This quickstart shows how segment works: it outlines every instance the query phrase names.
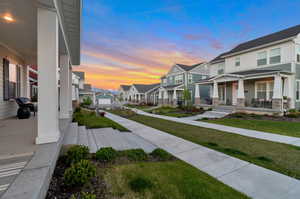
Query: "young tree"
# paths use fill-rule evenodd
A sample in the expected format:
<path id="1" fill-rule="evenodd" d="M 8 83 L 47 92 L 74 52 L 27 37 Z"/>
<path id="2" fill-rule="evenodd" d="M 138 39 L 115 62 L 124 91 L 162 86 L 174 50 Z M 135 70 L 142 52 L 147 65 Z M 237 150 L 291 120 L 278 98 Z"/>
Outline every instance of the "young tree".
<path id="1" fill-rule="evenodd" d="M 92 100 L 90 96 L 88 96 L 84 98 L 83 101 L 83 105 L 90 106 L 92 104 Z"/>
<path id="2" fill-rule="evenodd" d="M 191 100 L 191 93 L 190 92 L 186 87 L 183 92 L 183 99 L 186 107 L 188 105 Z"/>

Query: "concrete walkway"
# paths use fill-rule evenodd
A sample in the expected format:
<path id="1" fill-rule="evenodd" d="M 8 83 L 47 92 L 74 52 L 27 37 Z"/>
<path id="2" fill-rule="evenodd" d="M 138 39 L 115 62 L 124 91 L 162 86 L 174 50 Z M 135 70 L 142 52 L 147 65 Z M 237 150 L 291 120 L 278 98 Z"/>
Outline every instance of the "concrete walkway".
<path id="1" fill-rule="evenodd" d="M 189 119 L 172 117 L 167 116 L 148 113 L 137 109 L 133 110 L 139 114 L 154 117 L 172 121 L 201 127 L 213 129 L 222 131 L 241 135 L 260 139 L 276 142 L 292 145 L 300 147 L 300 138 L 270 133 L 265 132 L 246 129 L 216 124 L 198 121 L 193 121 Z"/>
<path id="2" fill-rule="evenodd" d="M 77 123 L 71 123 L 71 130 L 68 131 L 65 137 L 63 145 L 68 145 L 77 144 L 87 146 L 89 147 L 91 153 L 95 153 L 99 149 L 106 147 L 111 147 L 117 150 L 137 149 L 140 148 L 149 153 L 153 151 L 153 150 L 158 147 L 152 144 L 141 137 L 130 132 L 121 132 L 112 128 L 87 129 L 85 126 L 78 126 Z"/>
<path id="3" fill-rule="evenodd" d="M 108 113 L 107 112 L 107 117 L 120 124 L 132 131 L 132 133 L 137 135 L 172 154 L 178 158 L 192 165 L 200 170 L 205 172 L 222 182 L 247 195 L 255 199 L 297 199 L 300 195 L 300 181 L 285 175 L 263 168 L 250 163 L 227 155 L 210 149 L 191 142 L 172 135 L 152 128 L 136 122 Z"/>

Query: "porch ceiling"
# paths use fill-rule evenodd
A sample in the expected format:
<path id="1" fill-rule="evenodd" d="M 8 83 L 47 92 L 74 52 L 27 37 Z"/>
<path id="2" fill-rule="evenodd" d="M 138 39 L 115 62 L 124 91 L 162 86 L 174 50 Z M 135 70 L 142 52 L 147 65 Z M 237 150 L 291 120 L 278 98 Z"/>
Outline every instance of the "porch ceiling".
<path id="1" fill-rule="evenodd" d="M 40 7 L 56 11 L 53 0 L 22 0 L 24 1 L 16 0 L 0 0 L 0 44 L 8 48 L 15 53 L 28 64 L 37 65 L 37 8 Z M 70 52 L 72 64 L 75 65 L 80 65 L 80 40 L 81 18 L 81 0 L 54 0 L 57 2 L 58 12 L 60 16 L 61 26 L 62 30 L 60 32 L 60 41 L 65 41 L 60 43 L 60 52 L 64 54 L 67 50 Z M 14 22 L 7 22 L 2 18 L 7 15 L 13 16 Z M 69 45 L 64 45 L 65 42 Z"/>

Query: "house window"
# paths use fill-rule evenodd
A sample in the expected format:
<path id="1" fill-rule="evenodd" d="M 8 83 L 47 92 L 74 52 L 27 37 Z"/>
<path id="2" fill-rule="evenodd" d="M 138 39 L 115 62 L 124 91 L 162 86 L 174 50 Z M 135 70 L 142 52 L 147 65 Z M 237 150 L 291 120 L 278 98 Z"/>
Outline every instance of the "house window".
<path id="1" fill-rule="evenodd" d="M 8 60 L 7 59 L 3 59 L 3 99 L 6 100 L 12 99 L 20 96 L 20 92 L 21 88 L 20 82 L 21 74 L 20 67 L 14 64 L 10 64 Z"/>
<path id="2" fill-rule="evenodd" d="M 257 55 L 257 66 L 267 65 L 265 64 L 267 64 L 267 52 L 265 51 L 261 52 L 260 51 Z"/>
<path id="3" fill-rule="evenodd" d="M 167 79 L 163 79 L 162 81 L 163 85 L 166 85 L 167 83 Z"/>
<path id="4" fill-rule="evenodd" d="M 256 91 L 255 96 L 256 94 L 255 98 L 267 100 L 269 100 L 273 98 L 274 81 L 266 81 L 262 82 L 256 82 Z"/>
<path id="5" fill-rule="evenodd" d="M 178 75 L 176 76 L 175 77 L 175 84 L 179 84 L 183 83 L 183 76 L 182 75 Z"/>
<path id="6" fill-rule="evenodd" d="M 224 74 L 225 63 L 224 65 L 224 63 L 220 63 L 219 65 L 218 63 L 218 74 Z"/>
<path id="7" fill-rule="evenodd" d="M 193 83 L 193 78 L 192 74 L 188 74 L 188 83 Z"/>
<path id="8" fill-rule="evenodd" d="M 299 101 L 300 101 L 300 80 L 296 80 L 296 100 Z"/>
<path id="9" fill-rule="evenodd" d="M 272 49 L 270 52 L 270 64 L 274 64 L 282 62 L 281 61 L 281 49 L 279 48 L 275 48 L 277 49 Z"/>
<path id="10" fill-rule="evenodd" d="M 236 57 L 235 60 L 235 65 L 236 67 L 240 66 L 240 57 Z"/>

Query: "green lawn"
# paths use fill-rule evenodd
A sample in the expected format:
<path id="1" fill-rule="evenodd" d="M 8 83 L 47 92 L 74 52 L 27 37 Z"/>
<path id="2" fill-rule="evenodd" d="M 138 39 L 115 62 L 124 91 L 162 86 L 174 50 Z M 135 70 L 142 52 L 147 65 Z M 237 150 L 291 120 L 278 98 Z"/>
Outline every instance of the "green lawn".
<path id="1" fill-rule="evenodd" d="M 142 115 L 133 115 L 128 118 L 146 125 L 163 131 L 193 142 L 213 149 L 238 158 L 287 175 L 295 178 L 300 179 L 300 147 L 297 147 L 289 145 L 248 137 L 226 132 L 189 125 L 166 120 Z M 112 111 L 117 114 L 118 114 L 118 111 Z"/>
<path id="2" fill-rule="evenodd" d="M 142 199 L 184 199 L 228 199 L 246 199 L 248 197 L 236 191 L 220 182 L 212 177 L 181 161 L 171 161 L 169 162 L 140 162 L 131 164 L 119 165 L 114 166 L 106 171 L 104 178 L 110 188 L 111 188 L 112 198 L 135 199 L 139 198 Z M 135 192 L 131 190 L 129 185 L 132 180 L 137 178 L 141 178 L 146 179 L 152 183 L 152 186 L 142 192 Z"/>
<path id="3" fill-rule="evenodd" d="M 233 118 L 220 118 L 222 119 L 204 120 L 201 121 L 206 122 L 224 125 L 236 127 L 248 129 L 262 131 L 267 132 L 284 135 L 298 137 L 300 137 L 300 123 L 296 122 L 278 121 L 264 120 L 246 119 L 248 120 L 243 119 Z"/>
<path id="4" fill-rule="evenodd" d="M 130 108 L 134 108 L 142 110 L 146 110 L 153 107 L 155 106 L 143 105 L 138 105 L 130 104 L 126 104 L 125 106 Z"/>
<path id="5" fill-rule="evenodd" d="M 74 112 L 73 116 L 73 120 L 77 122 L 78 122 L 79 125 L 83 125 L 87 127 L 88 128 L 105 128 L 110 127 L 116 129 L 117 129 L 120 131 L 126 131 L 128 132 L 129 130 L 117 123 L 105 117 L 96 116 L 95 112 L 82 109 L 80 111 L 76 112 Z"/>

